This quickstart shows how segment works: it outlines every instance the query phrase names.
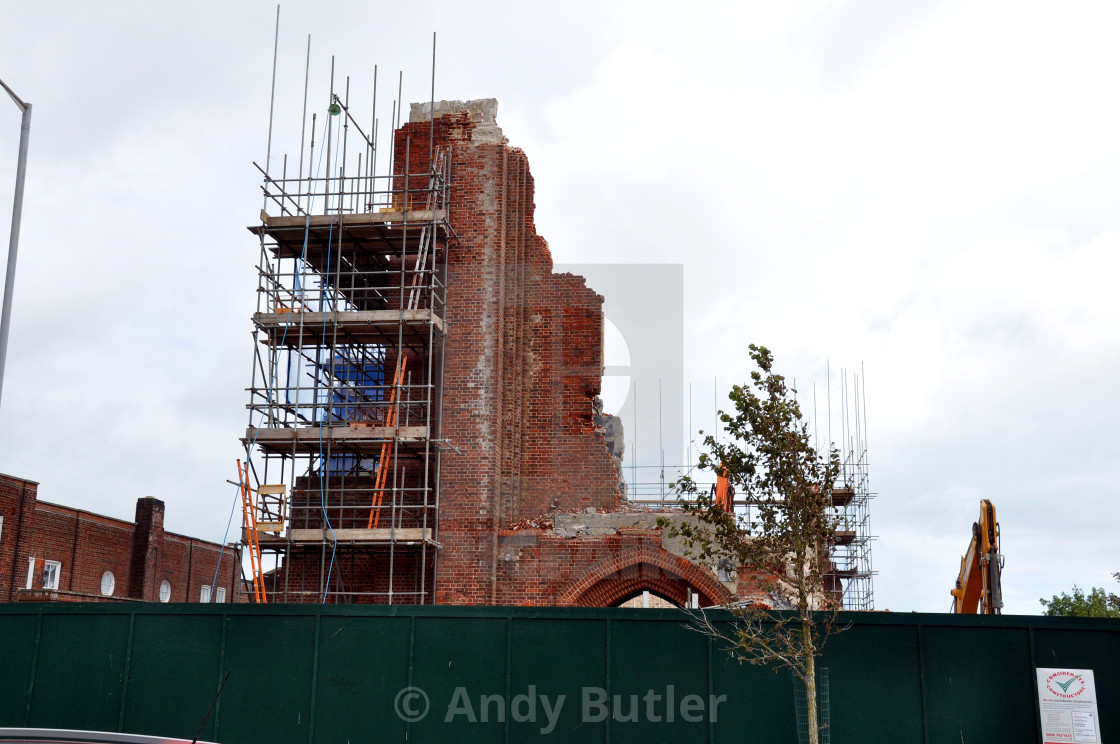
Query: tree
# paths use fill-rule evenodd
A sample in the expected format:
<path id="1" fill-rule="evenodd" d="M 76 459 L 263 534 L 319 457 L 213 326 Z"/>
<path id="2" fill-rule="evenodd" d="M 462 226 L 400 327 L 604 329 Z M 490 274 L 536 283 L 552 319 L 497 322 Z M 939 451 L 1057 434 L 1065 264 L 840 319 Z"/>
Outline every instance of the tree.
<path id="1" fill-rule="evenodd" d="M 1120 618 L 1120 597 L 1112 593 L 1107 593 L 1103 588 L 1093 587 L 1087 597 L 1080 588 L 1074 585 L 1072 596 L 1065 593 L 1053 596 L 1050 600 L 1040 599 L 1040 603 L 1046 608 L 1043 615 L 1061 617 L 1097 617 Z M 1120 573 L 1115 573 L 1113 577 L 1120 581 Z"/>
<path id="2" fill-rule="evenodd" d="M 729 395 L 735 410 L 718 414 L 728 437 L 722 442 L 710 435 L 704 437 L 706 452 L 700 455 L 698 468 L 724 475 L 748 506 L 745 510 L 729 508 L 687 476 L 674 483 L 687 517 L 669 526 L 681 538 L 693 558 L 714 565 L 731 566 L 757 580 L 756 601 L 742 601 L 730 607 L 734 619 L 730 630 L 716 626 L 703 612 L 693 614 L 703 632 L 728 642 L 728 650 L 741 662 L 789 668 L 806 689 L 809 742 L 817 744 L 819 732 L 816 698 L 816 661 L 828 636 L 839 629 L 835 621 L 840 604 L 824 580 L 830 564 L 829 553 L 838 520 L 830 497 L 840 470 L 839 452 L 832 446 L 824 457 L 813 446 L 794 391 L 786 386 L 785 378 L 773 371 L 773 356 L 767 348 L 751 344 L 749 353 L 759 369 L 751 373 L 751 384 L 733 387 Z"/>

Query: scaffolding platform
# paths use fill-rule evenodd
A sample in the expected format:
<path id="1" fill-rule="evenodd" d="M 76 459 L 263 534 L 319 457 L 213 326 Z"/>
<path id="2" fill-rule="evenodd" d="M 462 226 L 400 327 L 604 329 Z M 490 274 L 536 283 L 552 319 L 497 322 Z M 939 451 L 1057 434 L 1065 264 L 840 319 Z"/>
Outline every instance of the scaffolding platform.
<path id="1" fill-rule="evenodd" d="M 390 344 L 402 340 L 408 346 L 426 342 L 431 332 L 443 334 L 446 328 L 444 320 L 431 309 L 403 310 L 364 310 L 360 311 L 296 312 L 288 309 L 280 312 L 263 312 L 254 314 L 253 321 L 257 328 L 265 334 L 270 345 L 297 348 L 302 345 L 313 346 L 340 342 L 353 345 Z"/>
<path id="2" fill-rule="evenodd" d="M 390 542 L 409 543 L 432 542 L 434 531 L 430 528 L 385 528 L 351 529 L 340 528 L 332 531 L 315 529 L 291 529 L 290 539 L 297 543 L 316 543 L 333 540 L 342 543 L 386 543 Z"/>
<path id="3" fill-rule="evenodd" d="M 375 455 L 385 443 L 409 446 L 421 445 L 429 440 L 429 428 L 424 426 L 404 426 L 396 427 L 353 425 L 338 426 L 320 426 L 300 428 L 263 428 L 249 427 L 243 440 L 246 445 L 253 443 L 263 452 L 278 454 L 309 454 L 318 453 L 326 448 L 343 448 L 347 452 Z"/>
<path id="4" fill-rule="evenodd" d="M 293 528 L 285 534 L 277 535 L 265 532 L 258 533 L 257 538 L 263 547 L 274 548 L 280 545 L 289 543 L 300 546 L 317 545 L 323 542 L 357 545 L 363 544 L 374 545 L 385 545 L 392 543 L 417 545 L 422 542 L 433 544 L 434 530 L 430 528 L 404 527 L 391 528 L 382 527 L 365 529 L 341 528 L 330 530 Z"/>
<path id="5" fill-rule="evenodd" d="M 445 210 L 418 210 L 406 212 L 378 212 L 351 214 L 272 216 L 262 211 L 262 224 L 248 227 L 251 233 L 270 240 L 270 250 L 275 256 L 291 258 L 303 257 L 313 263 L 329 250 L 337 251 L 340 244 L 347 250 L 364 251 L 375 254 L 396 254 L 409 250 L 409 244 L 418 243 L 420 231 L 429 225 L 441 239 L 449 236 Z"/>
<path id="6" fill-rule="evenodd" d="M 856 496 L 855 490 L 850 487 L 837 487 L 832 490 L 831 495 L 831 501 L 833 506 L 840 507 L 845 507 L 849 506 Z"/>

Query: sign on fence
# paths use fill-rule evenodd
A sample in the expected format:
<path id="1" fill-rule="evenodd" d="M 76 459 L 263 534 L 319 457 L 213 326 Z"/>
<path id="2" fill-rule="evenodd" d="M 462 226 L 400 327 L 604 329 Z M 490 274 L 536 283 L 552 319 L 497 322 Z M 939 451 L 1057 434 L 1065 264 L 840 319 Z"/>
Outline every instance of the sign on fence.
<path id="1" fill-rule="evenodd" d="M 1097 744 L 1101 741 L 1093 670 L 1056 668 L 1037 668 L 1036 673 L 1042 731 L 1044 744 Z"/>

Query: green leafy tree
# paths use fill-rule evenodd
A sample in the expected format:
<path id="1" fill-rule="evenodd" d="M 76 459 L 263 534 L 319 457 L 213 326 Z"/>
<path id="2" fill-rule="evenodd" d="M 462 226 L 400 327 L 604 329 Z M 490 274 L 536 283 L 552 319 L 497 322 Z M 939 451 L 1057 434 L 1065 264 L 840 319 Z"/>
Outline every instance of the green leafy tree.
<path id="1" fill-rule="evenodd" d="M 698 469 L 724 473 L 747 508 L 725 510 L 713 494 L 686 476 L 674 484 L 687 517 L 670 525 L 693 557 L 710 565 L 737 568 L 739 578 L 757 582 L 756 601 L 744 601 L 727 608 L 735 617 L 730 627 L 713 624 L 705 613 L 693 613 L 701 631 L 728 642 L 727 649 L 741 662 L 788 668 L 806 689 L 809 742 L 819 742 L 816 684 L 816 662 L 827 636 L 839 629 L 835 621 L 839 603 L 826 584 L 830 550 L 838 522 L 830 495 L 840 471 L 839 454 L 832 446 L 824 457 L 814 447 L 794 393 L 773 369 L 773 356 L 767 348 L 751 344 L 749 349 L 758 370 L 752 372 L 750 385 L 734 386 L 729 395 L 735 410 L 718 414 L 728 437 L 704 436 L 705 452 L 699 458 Z"/>
<path id="2" fill-rule="evenodd" d="M 1075 585 L 1072 591 L 1072 595 L 1064 593 L 1054 596 L 1049 600 L 1043 599 L 1039 600 L 1045 609 L 1044 615 L 1060 617 L 1097 617 L 1120 618 L 1120 597 L 1101 588 L 1097 587 L 1092 588 L 1087 596 L 1081 589 Z M 1113 577 L 1120 581 L 1120 573 L 1115 573 Z"/>

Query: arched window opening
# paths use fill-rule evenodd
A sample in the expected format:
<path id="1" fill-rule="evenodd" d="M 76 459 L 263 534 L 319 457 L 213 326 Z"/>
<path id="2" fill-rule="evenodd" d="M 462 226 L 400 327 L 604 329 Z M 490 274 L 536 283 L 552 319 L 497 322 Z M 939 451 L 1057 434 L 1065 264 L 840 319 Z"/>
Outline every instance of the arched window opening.
<path id="1" fill-rule="evenodd" d="M 619 603 L 615 606 L 622 608 L 670 609 L 678 607 L 678 605 L 670 599 L 650 590 L 644 590 L 637 594 Z"/>

